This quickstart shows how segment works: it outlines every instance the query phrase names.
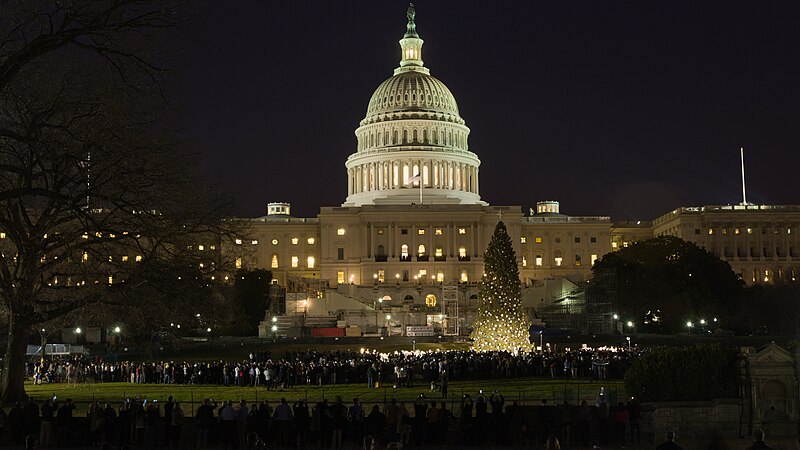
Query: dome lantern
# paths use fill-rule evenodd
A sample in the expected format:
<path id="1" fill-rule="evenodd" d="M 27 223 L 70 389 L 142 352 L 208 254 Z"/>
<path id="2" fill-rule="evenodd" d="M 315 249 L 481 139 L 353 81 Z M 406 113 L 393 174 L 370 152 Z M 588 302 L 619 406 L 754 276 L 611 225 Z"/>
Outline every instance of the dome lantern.
<path id="1" fill-rule="evenodd" d="M 423 61 L 421 55 L 422 46 L 424 42 L 419 36 L 416 31 L 415 18 L 415 11 L 413 3 L 410 3 L 407 13 L 408 20 L 406 33 L 399 43 L 401 47 L 401 56 L 400 67 L 394 70 L 394 75 L 409 71 L 418 71 L 429 75 L 429 69 L 423 67 Z"/>

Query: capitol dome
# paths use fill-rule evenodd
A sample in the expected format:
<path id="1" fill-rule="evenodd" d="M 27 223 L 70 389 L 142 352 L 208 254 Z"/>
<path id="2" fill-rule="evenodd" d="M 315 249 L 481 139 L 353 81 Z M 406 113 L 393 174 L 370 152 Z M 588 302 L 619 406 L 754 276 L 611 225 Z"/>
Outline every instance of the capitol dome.
<path id="1" fill-rule="evenodd" d="M 447 120 L 463 124 L 464 122 L 459 115 L 458 107 L 455 98 L 445 84 L 438 79 L 428 74 L 417 71 L 405 71 L 391 77 L 383 82 L 374 92 L 368 104 L 366 116 L 361 125 L 382 120 L 390 120 L 393 113 L 416 112 L 419 117 L 430 118 L 436 120 Z"/>
<path id="2" fill-rule="evenodd" d="M 480 200 L 478 178 L 479 159 L 468 147 L 469 129 L 460 115 L 455 97 L 443 82 L 432 76 L 422 60 L 422 40 L 416 32 L 414 7 L 410 5 L 406 33 L 400 41 L 401 51 L 400 66 L 394 70 L 394 75 L 381 83 L 370 98 L 365 116 L 356 130 L 357 150 L 346 161 L 348 176 L 348 196 L 343 206 L 386 204 L 487 204 Z"/>

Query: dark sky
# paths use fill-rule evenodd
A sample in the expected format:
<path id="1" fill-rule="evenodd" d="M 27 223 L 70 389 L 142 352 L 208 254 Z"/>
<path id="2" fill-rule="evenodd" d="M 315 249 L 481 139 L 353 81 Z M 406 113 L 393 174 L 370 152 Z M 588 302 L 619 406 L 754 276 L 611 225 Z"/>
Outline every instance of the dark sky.
<path id="1" fill-rule="evenodd" d="M 417 0 L 417 30 L 425 42 L 422 57 L 434 76 L 446 83 L 458 101 L 461 114 L 470 128 L 470 149 L 481 158 L 481 197 L 493 205 L 533 206 L 537 200 L 559 199 L 563 213 L 575 215 L 610 215 L 615 219 L 650 219 L 678 206 L 737 203 L 741 201 L 739 146 L 745 146 L 749 200 L 756 203 L 799 204 L 800 82 L 800 2 L 756 1 L 528 1 L 496 2 Z M 182 91 L 186 132 L 198 147 L 211 180 L 237 191 L 238 215 L 260 216 L 270 201 L 292 202 L 294 216 L 314 217 L 320 206 L 338 206 L 346 197 L 345 159 L 357 148 L 354 133 L 375 87 L 391 75 L 400 58 L 398 41 L 405 31 L 406 1 L 208 1 L 198 4 L 193 41 L 185 51 L 187 75 Z"/>

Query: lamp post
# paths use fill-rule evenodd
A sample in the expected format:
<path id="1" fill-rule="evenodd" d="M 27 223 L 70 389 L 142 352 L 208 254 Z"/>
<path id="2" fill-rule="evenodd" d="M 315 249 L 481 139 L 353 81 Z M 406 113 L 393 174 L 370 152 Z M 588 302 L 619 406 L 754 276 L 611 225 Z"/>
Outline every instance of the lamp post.
<path id="1" fill-rule="evenodd" d="M 629 336 L 627 337 L 626 338 L 628 344 L 628 348 L 630 351 L 631 347 L 631 337 Z"/>
<path id="2" fill-rule="evenodd" d="M 396 280 L 396 284 L 399 285 L 400 274 L 398 273 L 396 273 L 395 276 Z"/>
<path id="3" fill-rule="evenodd" d="M 543 341 L 543 330 L 540 330 L 539 333 L 540 346 L 540 351 L 544 352 Z"/>
<path id="4" fill-rule="evenodd" d="M 43 362 L 45 358 L 46 340 L 46 332 L 45 328 L 41 328 L 40 330 L 41 346 L 41 358 L 42 362 Z"/>
<path id="5" fill-rule="evenodd" d="M 115 326 L 112 330 L 114 334 L 114 339 L 115 347 L 118 351 L 121 336 L 120 335 L 121 331 L 121 327 L 119 326 Z"/>

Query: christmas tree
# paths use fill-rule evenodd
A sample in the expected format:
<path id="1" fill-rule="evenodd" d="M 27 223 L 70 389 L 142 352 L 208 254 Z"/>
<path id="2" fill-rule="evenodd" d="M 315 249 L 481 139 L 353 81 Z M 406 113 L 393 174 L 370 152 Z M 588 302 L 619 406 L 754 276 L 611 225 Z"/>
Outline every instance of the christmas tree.
<path id="1" fill-rule="evenodd" d="M 516 256 L 505 225 L 501 220 L 496 227 L 484 257 L 484 275 L 481 284 L 478 312 L 472 335 L 474 341 L 473 349 L 479 351 L 508 351 L 514 353 L 520 350 L 530 351 L 529 329 L 530 323 L 521 303 L 521 290 Z"/>

